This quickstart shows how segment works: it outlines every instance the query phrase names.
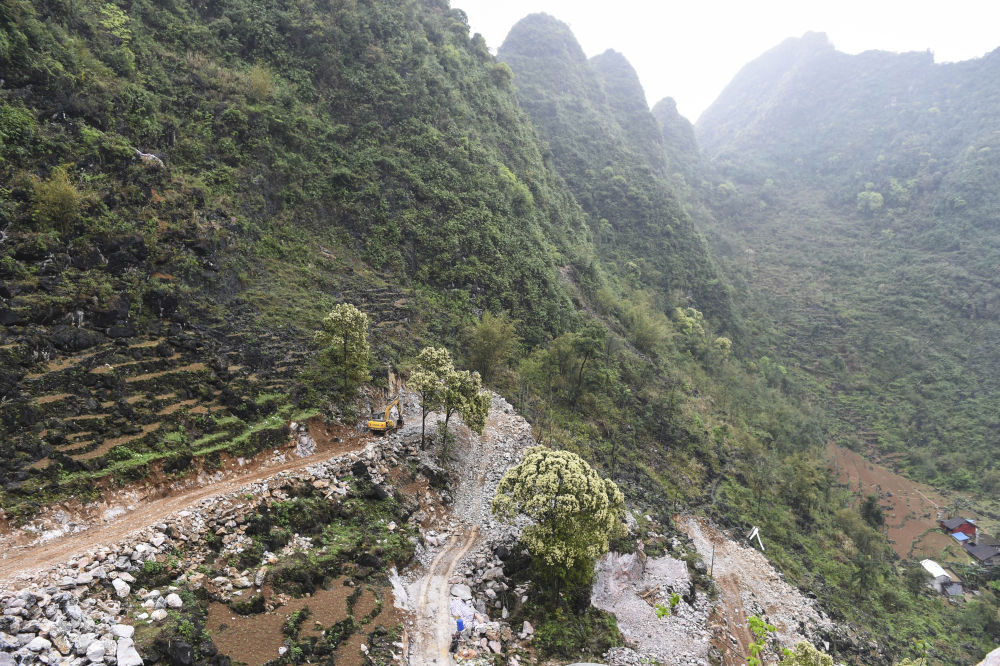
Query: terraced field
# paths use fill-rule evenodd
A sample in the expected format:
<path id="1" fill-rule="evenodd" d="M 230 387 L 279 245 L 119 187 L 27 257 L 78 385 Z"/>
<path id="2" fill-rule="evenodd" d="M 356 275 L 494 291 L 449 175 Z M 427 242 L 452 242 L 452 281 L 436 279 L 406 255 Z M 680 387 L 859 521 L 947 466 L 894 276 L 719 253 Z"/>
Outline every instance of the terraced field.
<path id="1" fill-rule="evenodd" d="M 309 336 L 289 330 L 239 330 L 220 324 L 216 329 L 196 329 L 167 319 L 145 326 L 149 334 L 111 335 L 111 329 L 86 330 L 60 324 L 56 328 L 64 338 L 80 329 L 87 348 L 72 352 L 44 342 L 52 327 L 11 325 L 0 327 L 0 359 L 16 369 L 18 404 L 2 395 L 6 408 L 14 404 L 26 426 L 13 432 L 18 453 L 8 463 L 7 479 L 0 477 L 0 516 L 33 511 L 32 507 L 71 496 L 86 497 L 97 492 L 98 479 L 126 482 L 144 477 L 155 470 L 169 474 L 180 473 L 201 457 L 211 464 L 223 452 L 246 456 L 275 444 L 289 417 L 297 416 L 291 397 L 301 372 L 309 366 L 312 353 L 304 342 Z M 351 300 L 365 303 L 373 324 L 371 334 L 376 350 L 405 333 L 411 306 L 396 288 L 369 288 Z"/>

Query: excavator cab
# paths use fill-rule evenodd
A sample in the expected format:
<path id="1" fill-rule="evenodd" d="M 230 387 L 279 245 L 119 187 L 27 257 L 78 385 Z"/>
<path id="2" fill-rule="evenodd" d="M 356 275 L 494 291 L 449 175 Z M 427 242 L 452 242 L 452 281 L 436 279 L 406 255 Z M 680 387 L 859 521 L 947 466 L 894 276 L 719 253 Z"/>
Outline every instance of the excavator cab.
<path id="1" fill-rule="evenodd" d="M 380 435 L 384 434 L 388 431 L 397 429 L 403 425 L 402 410 L 400 403 L 400 399 L 398 397 L 385 407 L 384 412 L 384 418 L 381 420 L 374 419 L 368 421 L 368 427 L 373 434 Z M 391 412 L 394 407 L 398 410 L 399 417 L 396 421 L 391 418 Z"/>

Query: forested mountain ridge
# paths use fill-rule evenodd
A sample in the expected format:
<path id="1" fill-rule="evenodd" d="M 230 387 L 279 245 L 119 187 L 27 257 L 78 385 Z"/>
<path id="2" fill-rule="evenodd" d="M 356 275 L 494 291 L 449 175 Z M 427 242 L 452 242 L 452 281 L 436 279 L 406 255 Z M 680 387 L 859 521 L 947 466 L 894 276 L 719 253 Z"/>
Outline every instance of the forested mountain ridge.
<path id="1" fill-rule="evenodd" d="M 753 304 L 745 317 L 758 320 L 759 354 L 777 353 L 810 377 L 819 400 L 830 401 L 839 419 L 835 429 L 843 439 L 893 457 L 895 464 L 922 478 L 956 488 L 973 488 L 993 495 L 1000 487 L 997 429 L 1000 389 L 995 369 L 1000 366 L 1000 195 L 1000 50 L 966 63 L 935 64 L 930 53 L 868 52 L 853 56 L 837 52 L 821 34 L 786 41 L 746 66 L 698 122 L 698 138 L 719 175 L 714 207 L 720 222 L 714 234 L 718 255 Z"/>
<path id="2" fill-rule="evenodd" d="M 697 230 L 667 182 L 662 138 L 633 68 L 620 54 L 610 51 L 588 60 L 566 24 L 546 14 L 532 14 L 515 24 L 498 51 L 498 58 L 512 68 L 519 101 L 553 151 L 553 162 L 588 215 L 595 244 L 622 268 L 629 267 L 675 303 L 691 303 L 725 329 L 733 327 L 728 294 Z"/>

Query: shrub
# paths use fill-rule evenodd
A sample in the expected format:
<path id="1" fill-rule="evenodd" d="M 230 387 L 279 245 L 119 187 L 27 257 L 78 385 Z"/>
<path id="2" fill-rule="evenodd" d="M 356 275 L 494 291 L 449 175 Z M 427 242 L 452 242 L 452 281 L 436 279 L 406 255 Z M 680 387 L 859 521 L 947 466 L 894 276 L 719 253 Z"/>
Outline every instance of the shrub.
<path id="1" fill-rule="evenodd" d="M 33 183 L 33 189 L 34 203 L 33 212 L 37 221 L 54 225 L 64 232 L 79 216 L 83 198 L 71 181 L 65 166 L 59 166 L 52 169 L 49 178 L 45 180 L 35 179 Z"/>
<path id="2" fill-rule="evenodd" d="M 262 101 L 271 95 L 274 86 L 273 75 L 271 71 L 266 65 L 257 64 L 252 67 L 248 76 L 248 88 L 250 97 L 257 101 Z"/>

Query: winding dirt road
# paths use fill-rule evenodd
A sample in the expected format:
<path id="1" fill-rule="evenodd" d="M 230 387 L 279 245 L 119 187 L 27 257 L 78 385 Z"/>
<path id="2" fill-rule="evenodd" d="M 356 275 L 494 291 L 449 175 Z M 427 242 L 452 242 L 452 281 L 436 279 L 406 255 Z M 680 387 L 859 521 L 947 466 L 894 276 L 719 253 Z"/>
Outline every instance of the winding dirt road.
<path id="1" fill-rule="evenodd" d="M 455 662 L 449 651 L 452 633 L 457 629 L 451 614 L 451 585 L 448 581 L 455 575 L 461 561 L 485 539 L 496 536 L 488 533 L 489 506 L 501 474 L 515 461 L 510 442 L 518 441 L 522 446 L 529 443 L 522 438 L 530 436 L 530 425 L 499 397 L 495 395 L 483 434 L 478 437 L 462 424 L 455 427 L 456 440 L 450 460 L 458 482 L 453 491 L 454 499 L 449 516 L 438 529 L 452 532 L 449 540 L 435 556 L 423 574 L 410 587 L 414 611 L 409 661 L 412 666 L 451 666 Z"/>
<path id="2" fill-rule="evenodd" d="M 478 539 L 478 527 L 452 536 L 445 547 L 436 555 L 420 585 L 415 604 L 416 611 L 427 621 L 418 623 L 418 630 L 415 634 L 410 656 L 411 666 L 432 665 L 450 665 L 455 663 L 449 651 L 452 633 L 456 626 L 450 612 L 450 585 L 448 581 L 454 574 L 459 563 L 472 548 Z"/>
<path id="3" fill-rule="evenodd" d="M 349 452 L 362 450 L 371 438 L 364 436 L 355 436 L 333 444 L 308 457 L 294 458 L 283 463 L 250 465 L 231 472 L 233 476 L 208 485 L 198 485 L 173 492 L 163 490 L 163 495 L 144 498 L 135 509 L 114 518 L 94 522 L 84 531 L 57 537 L 42 543 L 35 542 L 24 545 L 11 545 L 17 540 L 15 535 L 6 535 L 3 552 L 0 556 L 0 586 L 10 583 L 15 579 L 52 568 L 87 551 L 122 541 L 131 533 L 159 522 L 174 512 L 191 508 L 204 499 L 229 494 L 251 484 L 271 478 L 281 473 L 306 467 Z M 20 534 L 21 539 L 31 535 Z"/>

